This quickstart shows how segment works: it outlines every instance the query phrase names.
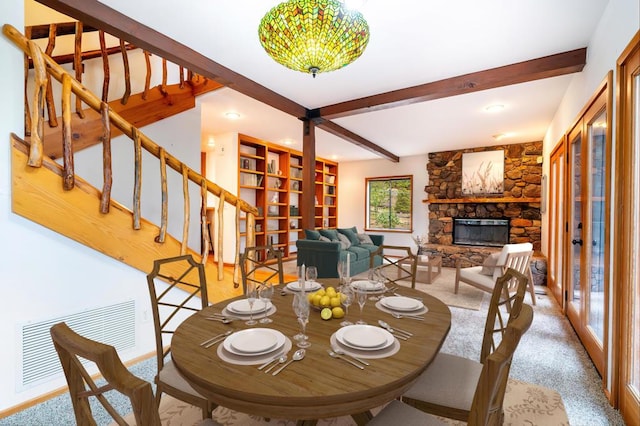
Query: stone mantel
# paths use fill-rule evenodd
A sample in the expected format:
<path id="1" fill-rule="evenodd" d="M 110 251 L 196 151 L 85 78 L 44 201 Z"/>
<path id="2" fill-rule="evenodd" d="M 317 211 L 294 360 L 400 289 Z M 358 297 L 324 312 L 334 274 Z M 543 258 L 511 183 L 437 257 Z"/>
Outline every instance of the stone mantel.
<path id="1" fill-rule="evenodd" d="M 520 198 L 512 197 L 492 197 L 488 198 L 463 198 L 441 199 L 432 198 L 423 200 L 422 203 L 439 204 L 451 204 L 484 203 L 540 203 L 541 198 L 537 197 Z"/>

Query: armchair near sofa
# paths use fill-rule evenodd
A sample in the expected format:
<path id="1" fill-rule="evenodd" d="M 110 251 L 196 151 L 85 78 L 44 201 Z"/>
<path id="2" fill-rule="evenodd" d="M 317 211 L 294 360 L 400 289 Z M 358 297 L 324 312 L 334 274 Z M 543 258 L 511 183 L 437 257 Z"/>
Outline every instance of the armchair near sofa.
<path id="1" fill-rule="evenodd" d="M 384 243 L 384 235 L 358 234 L 357 229 L 353 227 L 349 228 L 311 230 L 305 230 L 306 238 L 297 240 L 297 265 L 308 265 L 316 266 L 319 278 L 335 278 L 339 277 L 337 269 L 338 261 L 350 258 L 350 276 L 356 275 L 369 269 L 371 255 L 378 250 L 379 246 Z M 375 256 L 374 265 L 379 265 L 383 262 L 379 256 Z"/>

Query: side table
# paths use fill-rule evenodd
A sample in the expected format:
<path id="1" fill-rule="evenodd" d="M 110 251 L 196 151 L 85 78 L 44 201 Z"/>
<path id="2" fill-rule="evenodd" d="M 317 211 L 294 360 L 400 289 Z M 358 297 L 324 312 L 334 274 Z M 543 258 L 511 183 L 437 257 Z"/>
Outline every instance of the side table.
<path id="1" fill-rule="evenodd" d="M 418 255 L 417 260 L 416 281 L 423 282 L 427 284 L 431 284 L 433 280 L 441 273 L 442 261 L 442 256 L 433 255 L 429 256 L 425 255 Z M 420 267 L 426 267 L 426 279 L 418 279 L 421 272 Z M 400 270 L 398 270 L 398 275 L 400 275 Z M 404 265 L 409 265 L 404 263 Z"/>

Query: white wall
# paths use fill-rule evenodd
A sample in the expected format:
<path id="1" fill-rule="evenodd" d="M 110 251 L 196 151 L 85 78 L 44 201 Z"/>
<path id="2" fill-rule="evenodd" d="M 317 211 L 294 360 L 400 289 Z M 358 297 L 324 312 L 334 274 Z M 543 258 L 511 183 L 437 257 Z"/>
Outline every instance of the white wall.
<path id="1" fill-rule="evenodd" d="M 153 352 L 155 348 L 152 321 L 143 320 L 143 313 L 149 309 L 149 299 L 145 274 L 12 213 L 11 208 L 11 186 L 9 133 L 15 133 L 23 137 L 23 54 L 5 37 L 0 35 L 0 61 L 3 65 L 0 92 L 3 96 L 0 101 L 0 212 L 0 267 L 2 273 L 2 307 L 0 311 L 0 339 L 3 343 L 0 352 L 0 412 L 65 385 L 64 377 L 27 389 L 21 389 L 19 371 L 21 357 L 20 340 L 22 325 L 78 312 L 127 300 L 136 300 L 136 348 L 120 354 L 125 360 Z M 182 113 L 174 119 L 142 130 L 152 136 L 166 137 L 161 144 L 167 147 L 172 153 L 195 169 L 199 170 L 200 147 L 199 120 Z M 8 23 L 19 29 L 24 27 L 24 0 L 3 0 L 0 4 L 0 13 L 2 24 Z M 181 129 L 184 122 L 187 130 Z M 83 152 L 78 157 L 88 156 Z"/>
<path id="2" fill-rule="evenodd" d="M 400 162 L 396 163 L 383 159 L 355 162 L 339 162 L 338 179 L 338 227 L 345 227 L 356 226 L 359 232 L 363 232 L 365 223 L 365 199 L 366 195 L 365 178 L 370 177 L 383 177 L 405 175 L 413 175 L 413 233 L 388 232 L 382 233 L 385 237 L 385 244 L 409 246 L 415 249 L 415 244 L 411 237 L 415 235 L 426 235 L 428 231 L 428 213 L 427 204 L 421 201 L 428 197 L 424 190 L 428 182 L 428 175 L 426 169 L 428 155 L 421 155 L 400 158 Z"/>

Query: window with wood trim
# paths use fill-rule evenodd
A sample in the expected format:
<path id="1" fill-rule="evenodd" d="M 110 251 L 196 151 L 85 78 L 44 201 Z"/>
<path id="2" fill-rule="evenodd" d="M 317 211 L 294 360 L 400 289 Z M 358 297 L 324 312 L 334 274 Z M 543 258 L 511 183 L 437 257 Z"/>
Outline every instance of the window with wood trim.
<path id="1" fill-rule="evenodd" d="M 365 227 L 367 231 L 383 231 L 412 232 L 412 208 L 413 204 L 412 189 L 412 175 L 404 176 L 380 177 L 366 178 L 366 196 Z"/>

